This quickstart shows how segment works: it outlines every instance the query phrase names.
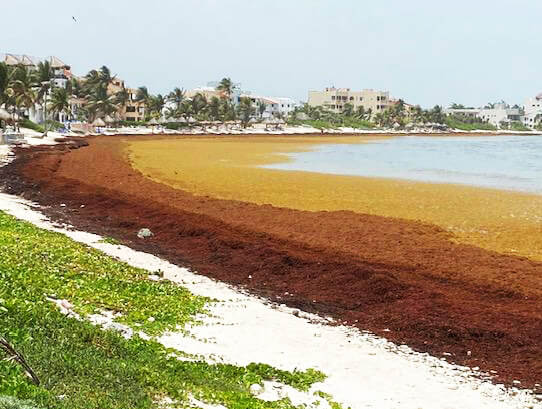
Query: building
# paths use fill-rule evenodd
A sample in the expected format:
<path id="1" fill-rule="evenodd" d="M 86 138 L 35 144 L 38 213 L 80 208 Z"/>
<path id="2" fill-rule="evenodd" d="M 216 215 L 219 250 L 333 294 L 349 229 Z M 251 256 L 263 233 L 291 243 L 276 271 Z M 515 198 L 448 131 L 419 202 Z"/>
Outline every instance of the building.
<path id="1" fill-rule="evenodd" d="M 144 101 L 137 101 L 137 89 L 130 88 L 126 88 L 124 80 L 115 77 L 112 82 L 108 86 L 108 94 L 113 95 L 125 90 L 128 94 L 128 99 L 126 103 L 118 112 L 118 117 L 120 120 L 133 122 L 140 121 L 144 121 L 145 117 L 145 105 Z"/>
<path id="2" fill-rule="evenodd" d="M 506 103 L 497 103 L 490 107 L 478 108 L 459 108 L 461 109 L 448 108 L 443 111 L 446 115 L 455 116 L 461 118 L 473 120 L 476 119 L 490 124 L 496 127 L 501 127 L 502 124 L 509 124 L 512 122 L 516 122 L 521 121 L 521 110 L 518 108 L 510 108 Z"/>
<path id="3" fill-rule="evenodd" d="M 349 88 L 338 88 L 333 87 L 326 88 L 322 91 L 309 91 L 308 98 L 308 104 L 313 107 L 318 106 L 322 106 L 327 109 L 334 112 L 339 113 L 343 111 L 346 104 L 352 104 L 355 110 L 362 106 L 366 111 L 370 109 L 373 114 L 384 111 L 391 105 L 390 100 L 389 92 L 385 91 L 376 91 L 371 89 L 367 89 L 360 91 L 353 91 Z"/>
<path id="4" fill-rule="evenodd" d="M 36 70 L 40 61 L 49 61 L 52 71 L 52 81 L 56 87 L 66 87 L 68 80 L 72 78 L 71 67 L 57 57 L 53 56 L 42 59 L 26 55 L 7 54 L 3 54 L 2 61 L 9 66 L 18 66 L 22 65 L 30 70 Z"/>
<path id="5" fill-rule="evenodd" d="M 290 98 L 284 97 L 274 97 L 258 96 L 247 93 L 245 93 L 238 96 L 236 103 L 240 102 L 241 98 L 248 98 L 251 100 L 257 116 L 260 116 L 260 106 L 264 106 L 265 108 L 261 115 L 262 118 L 281 117 L 286 117 L 299 105 L 296 101 Z"/>
<path id="6" fill-rule="evenodd" d="M 491 108 L 483 108 L 479 110 L 478 116 L 481 120 L 497 127 L 500 127 L 502 123 L 510 124 L 510 122 L 516 122 L 520 121 L 521 117 L 521 113 L 519 108 L 511 108 L 506 104 L 502 103 L 498 103 Z"/>
<path id="7" fill-rule="evenodd" d="M 542 123 L 542 92 L 535 97 L 527 99 L 524 104 L 524 109 L 523 124 L 528 127 L 532 128 L 536 127 Z"/>

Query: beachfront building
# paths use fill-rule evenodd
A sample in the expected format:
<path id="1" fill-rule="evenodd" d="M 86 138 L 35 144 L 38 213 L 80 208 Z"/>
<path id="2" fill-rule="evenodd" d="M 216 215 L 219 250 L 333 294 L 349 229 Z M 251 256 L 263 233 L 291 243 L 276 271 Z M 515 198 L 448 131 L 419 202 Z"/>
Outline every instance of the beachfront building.
<path id="1" fill-rule="evenodd" d="M 249 98 L 251 101 L 257 116 L 261 116 L 263 118 L 286 117 L 299 105 L 296 101 L 290 98 L 284 97 L 276 97 L 258 96 L 247 93 L 239 95 L 239 96 L 236 102 L 239 103 L 242 98 Z M 259 111 L 263 107 L 263 112 Z"/>
<path id="2" fill-rule="evenodd" d="M 56 87 L 66 87 L 67 82 L 72 76 L 71 67 L 63 62 L 62 60 L 57 57 L 53 56 L 42 59 L 27 55 L 3 54 L 2 61 L 9 66 L 17 66 L 21 65 L 31 70 L 36 70 L 40 61 L 49 61 L 52 71 L 52 81 Z"/>
<path id="3" fill-rule="evenodd" d="M 137 90 L 135 89 L 126 87 L 124 80 L 115 77 L 108 86 L 108 95 L 114 95 L 121 91 L 126 90 L 128 94 L 128 99 L 125 104 L 121 107 L 117 113 L 119 120 L 133 122 L 140 121 L 144 121 L 145 117 L 145 103 L 142 101 L 137 101 Z"/>
<path id="4" fill-rule="evenodd" d="M 521 117 L 521 113 L 519 108 L 511 108 L 506 104 L 502 103 L 498 103 L 490 107 L 483 108 L 479 110 L 478 116 L 481 120 L 497 127 L 499 127 L 505 124 L 509 124 L 512 122 L 516 122 L 520 121 Z"/>
<path id="5" fill-rule="evenodd" d="M 385 91 L 378 91 L 370 89 L 366 89 L 361 91 L 353 91 L 349 88 L 339 88 L 332 87 L 326 88 L 322 91 L 309 91 L 308 96 L 308 105 L 314 107 L 321 106 L 333 112 L 339 113 L 343 111 L 346 104 L 352 104 L 355 110 L 362 106 L 366 112 L 369 108 L 373 114 L 384 111 L 391 105 L 389 92 Z"/>
<path id="6" fill-rule="evenodd" d="M 542 92 L 535 97 L 527 99 L 524 104 L 524 109 L 523 124 L 528 127 L 533 128 L 539 126 L 542 122 Z"/>
<path id="7" fill-rule="evenodd" d="M 489 105 L 483 108 L 449 108 L 442 111 L 449 116 L 454 116 L 458 118 L 474 120 L 475 119 L 488 123 L 496 127 L 501 127 L 505 124 L 509 125 L 512 122 L 517 122 L 521 121 L 522 115 L 521 111 L 519 107 L 511 107 L 507 104 L 503 103 L 498 103 Z"/>

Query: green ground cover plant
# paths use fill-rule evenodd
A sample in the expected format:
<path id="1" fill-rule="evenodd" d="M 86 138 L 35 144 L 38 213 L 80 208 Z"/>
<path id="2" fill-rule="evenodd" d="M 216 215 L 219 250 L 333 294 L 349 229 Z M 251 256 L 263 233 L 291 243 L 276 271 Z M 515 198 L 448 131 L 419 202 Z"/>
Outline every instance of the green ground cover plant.
<path id="1" fill-rule="evenodd" d="M 308 390 L 312 384 L 324 380 L 324 374 L 313 370 L 286 372 L 261 364 L 251 364 L 246 367 L 181 360 L 186 354 L 165 347 L 152 339 L 144 339 L 137 334 L 126 340 L 119 332 L 101 329 L 87 321 L 65 316 L 48 298 L 67 299 L 74 305 L 74 310 L 82 316 L 104 310 L 111 310 L 121 314 L 119 321 L 148 334 L 156 335 L 193 321 L 196 314 L 205 312 L 205 307 L 211 300 L 193 295 L 185 289 L 167 281 L 154 282 L 147 279 L 149 272 L 134 268 L 57 233 L 45 231 L 0 212 L 0 333 L 26 360 L 41 381 L 39 385 L 32 383 L 19 364 L 4 360 L 0 349 L 0 408 L 45 408 L 76 409 L 159 408 L 161 400 L 167 397 L 179 403 L 180 407 L 189 407 L 190 396 L 208 402 L 222 404 L 229 408 L 295 408 L 287 398 L 274 402 L 260 401 L 249 392 L 250 385 L 268 380 L 277 380 L 301 390 Z"/>

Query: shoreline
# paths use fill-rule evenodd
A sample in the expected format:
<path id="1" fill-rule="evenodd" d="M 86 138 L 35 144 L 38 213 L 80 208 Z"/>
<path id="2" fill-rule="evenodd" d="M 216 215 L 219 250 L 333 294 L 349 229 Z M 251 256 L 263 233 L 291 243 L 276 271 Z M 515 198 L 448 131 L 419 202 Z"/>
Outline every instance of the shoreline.
<path id="1" fill-rule="evenodd" d="M 316 384 L 305 395 L 277 382 L 264 382 L 265 392 L 258 397 L 268 400 L 289 397 L 298 405 L 313 401 L 312 394 L 318 390 L 327 392 L 342 404 L 350 407 L 373 406 L 386 409 L 410 408 L 413 404 L 445 409 L 451 404 L 468 409 L 521 409 L 528 404 L 535 408 L 539 405 L 533 391 L 514 385 L 508 388 L 490 384 L 491 375 L 448 363 L 445 359 L 418 353 L 403 345 L 399 346 L 371 334 L 277 304 L 271 305 L 265 300 L 248 295 L 236 289 L 171 264 L 148 253 L 137 252 L 128 247 L 104 242 L 103 237 L 53 224 L 29 203 L 12 196 L 0 194 L 0 210 L 47 230 L 57 232 L 137 268 L 141 268 L 149 272 L 161 271 L 165 279 L 179 284 L 194 294 L 215 299 L 209 315 L 201 318 L 202 322 L 187 329 L 187 333 L 171 332 L 163 334 L 157 341 L 163 345 L 197 357 L 209 363 L 227 363 L 242 366 L 258 361 L 289 371 L 316 367 L 328 376 L 325 380 Z M 114 328 L 121 331 L 130 328 L 112 322 L 105 316 L 94 317 L 92 322 L 105 328 Z"/>
<path id="2" fill-rule="evenodd" d="M 373 141 L 373 137 L 346 136 L 340 137 L 247 137 L 215 137 L 190 137 L 159 139 L 126 140 L 126 155 L 134 168 L 152 180 L 203 197 L 208 196 L 224 200 L 231 200 L 307 211 L 345 211 L 424 222 L 436 225 L 452 233 L 459 242 L 478 246 L 505 254 L 519 255 L 542 261 L 542 237 L 538 234 L 542 224 L 542 194 L 447 183 L 437 183 L 398 179 L 331 174 L 293 170 L 269 169 L 265 165 L 292 161 L 288 153 L 307 151 L 325 143 L 363 143 Z M 177 160 L 177 152 L 183 152 L 183 160 Z"/>
<path id="3" fill-rule="evenodd" d="M 519 377 L 524 387 L 534 386 L 542 377 L 538 358 L 542 352 L 538 336 L 542 323 L 540 313 L 542 300 L 536 289 L 522 283 L 512 271 L 520 271 L 524 281 L 541 276 L 542 264 L 517 257 L 504 255 L 452 242 L 450 232 L 424 223 L 341 211 L 310 212 L 195 196 L 151 181 L 132 169 L 126 162 L 122 148 L 123 137 L 89 138 L 90 146 L 82 149 L 66 145 L 17 150 L 17 159 L 1 171 L 9 180 L 8 191 L 38 201 L 53 220 L 66 221 L 82 230 L 117 238 L 134 248 L 162 256 L 175 264 L 186 265 L 202 274 L 246 289 L 274 301 L 307 311 L 334 317 L 343 322 L 438 356 L 446 351 L 453 362 L 499 372 L 493 382 L 510 384 Z M 156 234 L 150 242 L 139 242 L 134 233 L 141 227 L 149 227 Z"/>

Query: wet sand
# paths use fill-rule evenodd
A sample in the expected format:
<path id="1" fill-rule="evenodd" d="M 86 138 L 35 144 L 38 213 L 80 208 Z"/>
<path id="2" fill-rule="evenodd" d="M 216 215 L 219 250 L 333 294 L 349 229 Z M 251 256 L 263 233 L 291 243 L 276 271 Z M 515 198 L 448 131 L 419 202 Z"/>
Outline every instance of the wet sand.
<path id="1" fill-rule="evenodd" d="M 128 160 L 127 141 L 146 141 L 149 137 L 94 137 L 88 147 L 73 150 L 65 146 L 47 148 L 19 149 L 17 160 L 0 171 L 8 192 L 21 194 L 46 206 L 45 211 L 55 219 L 69 222 L 81 229 L 121 239 L 132 247 L 160 255 L 175 263 L 189 266 L 200 273 L 236 285 L 280 303 L 325 315 L 437 356 L 449 353 L 447 360 L 496 372 L 495 382 L 521 380 L 524 387 L 533 387 L 542 380 L 542 263 L 535 260 L 501 253 L 465 243 L 456 233 L 437 224 L 364 213 L 359 209 L 318 211 L 258 204 L 242 195 L 263 191 L 270 195 L 273 189 L 260 180 L 249 192 L 238 191 L 234 201 L 207 190 L 194 191 L 203 182 L 223 179 L 225 187 L 234 176 L 219 166 L 212 167 L 212 157 L 224 159 L 227 140 L 208 141 L 197 138 L 186 139 L 185 150 L 174 157 L 184 165 L 181 177 L 177 167 L 175 181 L 188 180 L 194 187 L 181 190 L 152 180 L 131 167 Z M 393 197 L 393 188 L 388 195 L 375 195 L 381 203 L 388 203 L 389 212 L 400 211 L 393 207 L 406 202 Z M 136 233 L 142 227 L 149 227 L 155 234 L 151 240 L 137 240 Z M 312 197 L 294 188 L 287 188 L 289 200 L 298 196 L 309 202 Z M 260 169 L 255 173 L 280 174 L 285 172 Z M 260 163 L 261 159 L 247 149 L 248 156 Z M 328 192 L 334 192 L 336 182 L 329 182 Z M 169 168 L 163 158 L 157 169 Z M 254 172 L 245 164 L 238 171 Z M 299 184 L 310 175 L 302 172 Z M 299 142 L 292 142 L 292 149 L 299 149 Z M 222 188 L 222 195 L 229 194 L 229 188 Z M 263 137 L 253 144 L 265 144 Z"/>

